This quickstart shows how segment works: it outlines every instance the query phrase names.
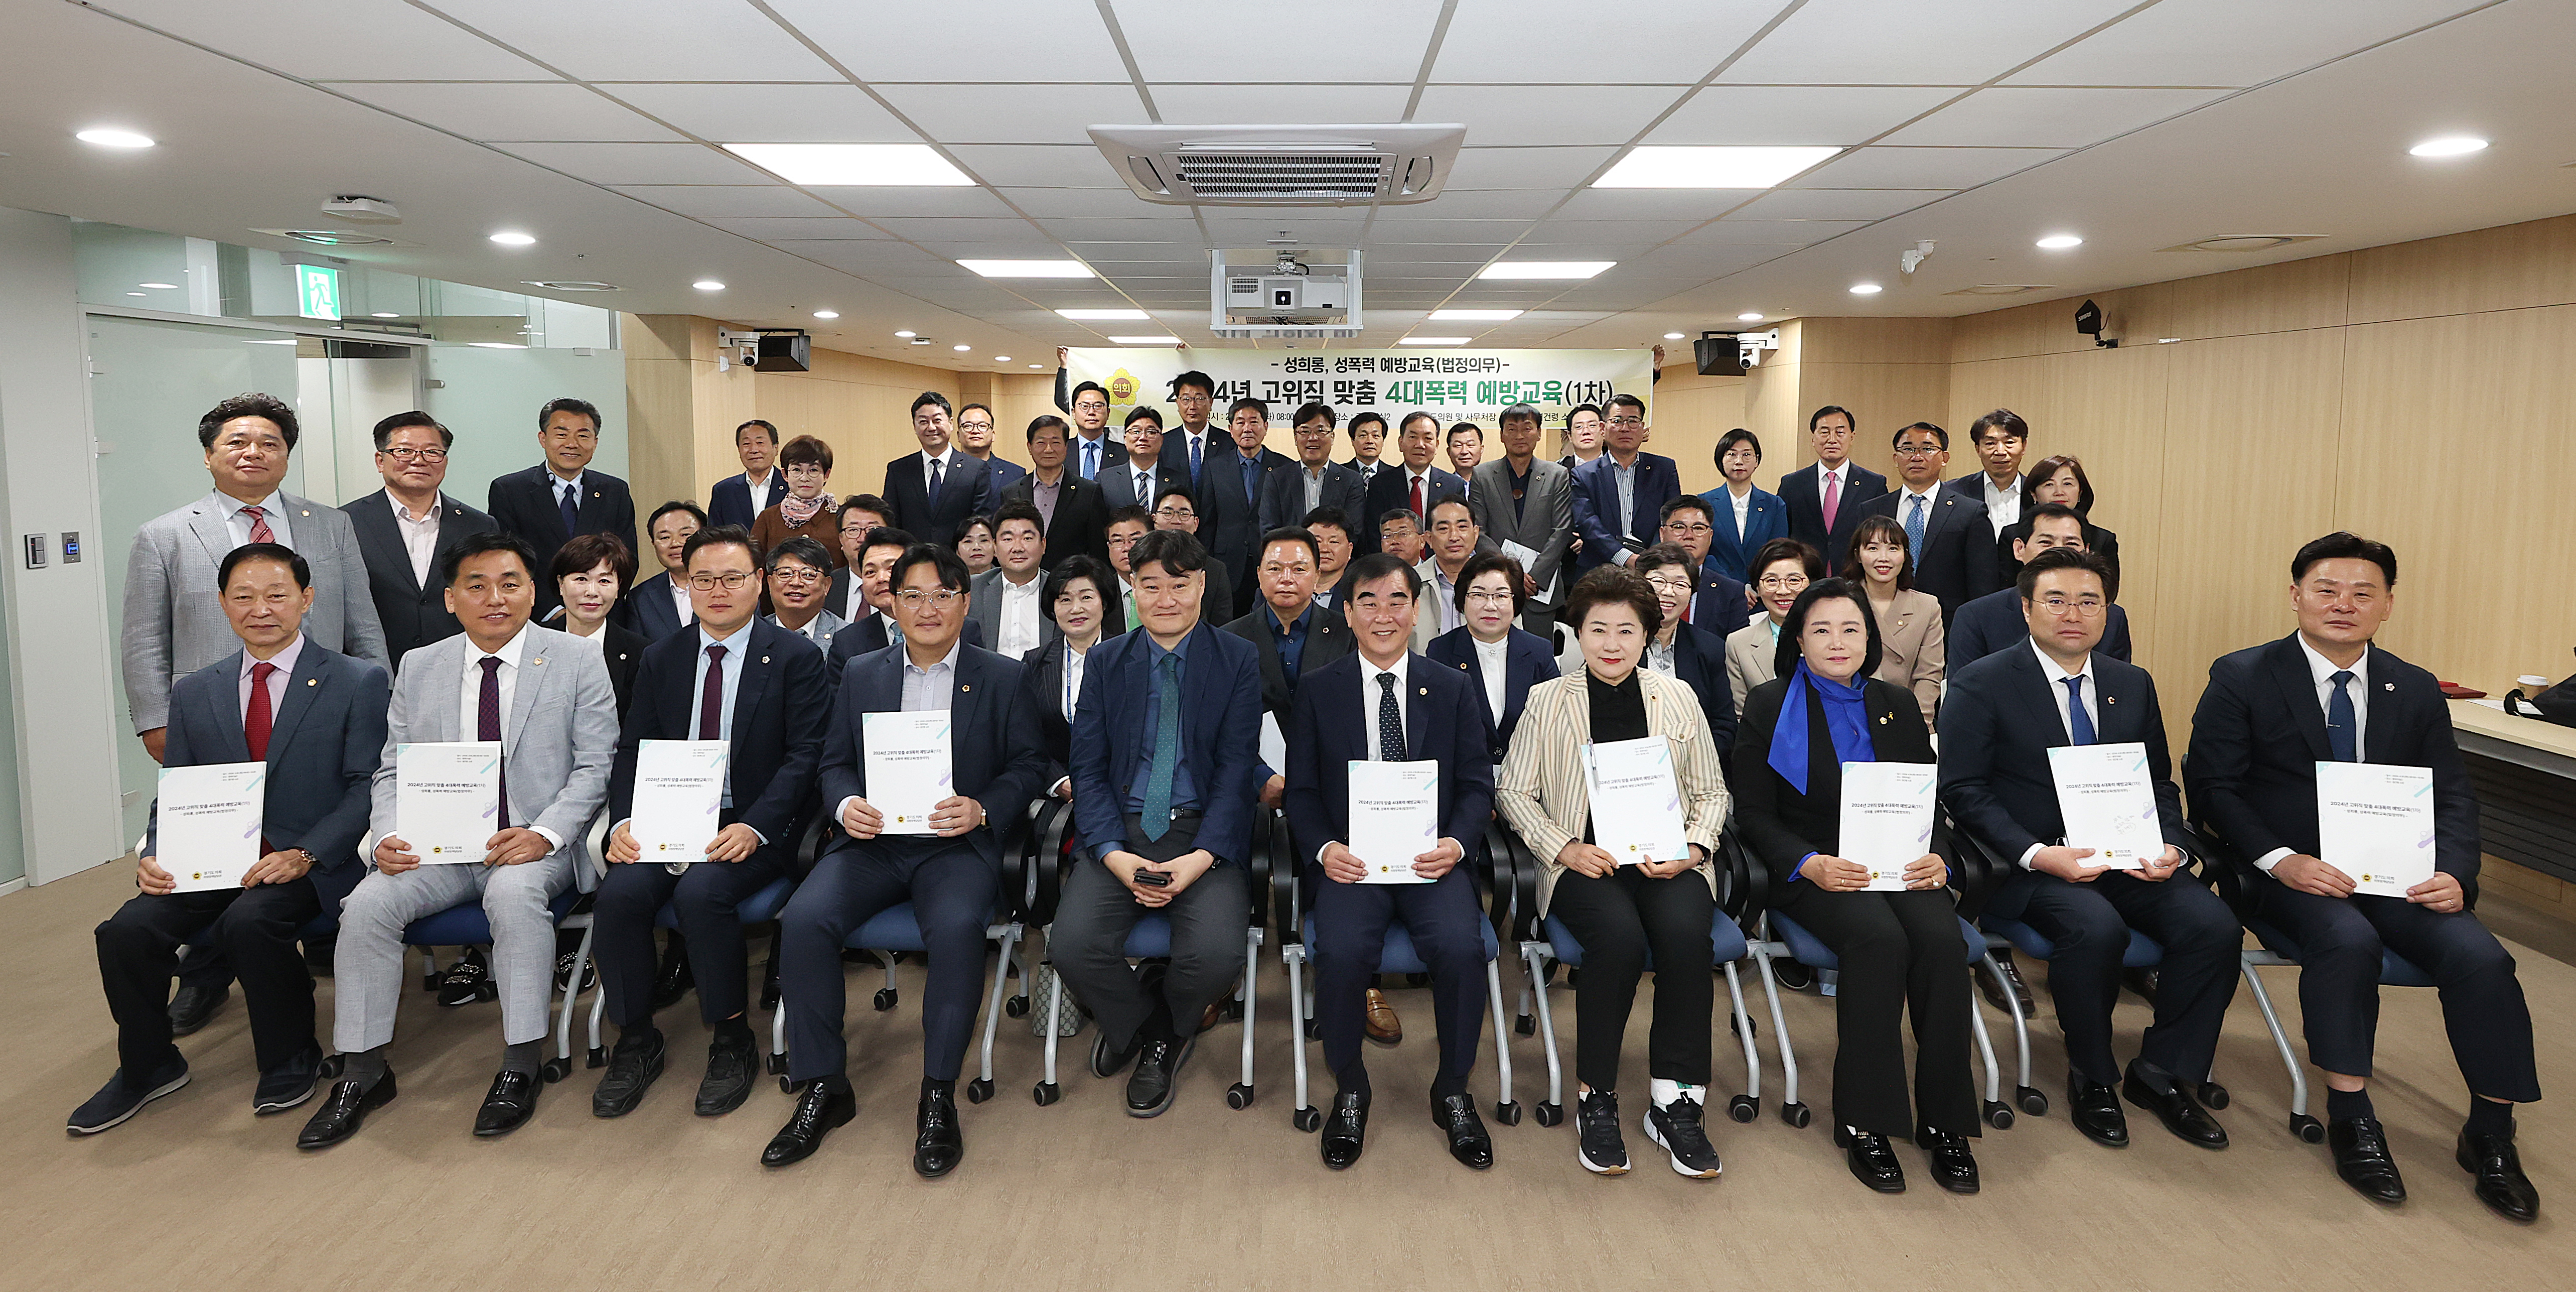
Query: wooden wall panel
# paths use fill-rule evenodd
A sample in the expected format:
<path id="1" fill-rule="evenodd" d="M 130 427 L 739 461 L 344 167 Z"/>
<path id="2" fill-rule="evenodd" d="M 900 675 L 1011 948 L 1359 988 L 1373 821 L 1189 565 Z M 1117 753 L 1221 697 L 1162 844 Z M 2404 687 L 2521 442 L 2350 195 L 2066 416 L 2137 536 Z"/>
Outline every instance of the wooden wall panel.
<path id="1" fill-rule="evenodd" d="M 1714 444 L 1729 430 L 1746 425 L 1746 377 L 1701 376 L 1693 360 L 1666 367 L 1656 388 L 1649 450 L 1675 459 L 1684 491 L 1698 494 L 1717 487 L 1724 482 L 1714 463 Z M 1499 440 L 1489 436 L 1488 457 L 1501 453 Z"/>
<path id="2" fill-rule="evenodd" d="M 2565 216 L 2352 252 L 2351 321 L 2368 322 L 2576 303 L 2576 216 Z"/>

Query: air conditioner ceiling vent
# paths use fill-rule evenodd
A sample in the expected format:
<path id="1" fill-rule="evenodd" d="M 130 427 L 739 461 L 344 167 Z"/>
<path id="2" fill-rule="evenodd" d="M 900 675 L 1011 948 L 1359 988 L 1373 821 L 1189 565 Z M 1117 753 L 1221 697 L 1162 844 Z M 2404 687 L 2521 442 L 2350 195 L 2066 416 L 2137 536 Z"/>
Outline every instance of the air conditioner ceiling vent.
<path id="1" fill-rule="evenodd" d="M 1445 184 L 1466 130 L 1462 124 L 1386 124 L 1382 125 L 1094 126 L 1088 132 L 1114 170 L 1142 199 L 1159 204 L 1288 207 L 1415 203 L 1435 198 Z"/>

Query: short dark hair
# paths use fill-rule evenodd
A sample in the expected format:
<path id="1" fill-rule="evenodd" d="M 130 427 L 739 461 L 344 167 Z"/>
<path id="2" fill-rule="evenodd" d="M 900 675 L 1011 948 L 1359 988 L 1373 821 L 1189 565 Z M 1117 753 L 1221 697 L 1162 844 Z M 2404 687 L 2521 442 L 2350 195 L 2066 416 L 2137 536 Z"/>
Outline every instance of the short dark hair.
<path id="1" fill-rule="evenodd" d="M 1216 390 L 1216 382 L 1204 372 L 1194 369 L 1183 372 L 1172 378 L 1168 385 L 1169 394 L 1176 399 L 1180 390 L 1185 387 L 1194 386 L 1204 391 L 1212 397 Z"/>
<path id="2" fill-rule="evenodd" d="M 1381 531 L 1386 525 L 1400 522 L 1410 526 L 1418 532 L 1426 532 L 1420 518 L 1407 508 L 1398 507 L 1389 510 L 1378 518 L 1378 524 Z"/>
<path id="3" fill-rule="evenodd" d="M 1606 605 L 1625 605 L 1635 613 L 1646 634 L 1652 636 L 1660 632 L 1662 619 L 1660 600 L 1641 575 L 1619 566 L 1604 565 L 1579 578 L 1566 595 L 1562 621 L 1572 626 L 1578 635 L 1587 616 L 1595 608 Z"/>
<path id="4" fill-rule="evenodd" d="M 1299 406 L 1290 421 L 1291 428 L 1298 427 L 1317 417 L 1323 418 L 1327 430 L 1335 429 L 1337 422 L 1337 413 L 1331 405 L 1316 401 L 1310 401 Z"/>
<path id="5" fill-rule="evenodd" d="M 1392 554 L 1380 552 L 1363 555 L 1353 561 L 1346 572 L 1346 579 L 1354 597 L 1361 586 L 1397 574 L 1404 578 L 1408 599 L 1419 599 L 1422 583 L 1421 576 L 1415 568 Z"/>
<path id="6" fill-rule="evenodd" d="M 997 537 L 1001 523 L 1013 520 L 1026 521 L 1037 530 L 1042 539 L 1045 535 L 1046 521 L 1043 514 L 1032 501 L 1015 497 L 1005 501 L 992 513 L 991 524 Z"/>
<path id="7" fill-rule="evenodd" d="M 1498 428 L 1516 419 L 1528 420 L 1534 428 L 1543 427 L 1543 416 L 1535 406 L 1522 402 L 1507 407 L 1498 415 L 1497 422 Z"/>
<path id="8" fill-rule="evenodd" d="M 863 559 L 867 551 L 878 547 L 889 546 L 906 549 L 916 545 L 917 539 L 907 531 L 888 525 L 870 529 L 863 538 L 860 548 L 860 555 Z"/>
<path id="9" fill-rule="evenodd" d="M 583 416 L 590 420 L 595 433 L 604 429 L 604 421 L 596 406 L 585 400 L 568 396 L 548 400 L 539 411 L 537 425 L 540 431 L 546 429 L 552 417 L 558 413 L 568 413 Z"/>
<path id="10" fill-rule="evenodd" d="M 312 587 L 310 566 L 305 558 L 290 548 L 278 543 L 265 542 L 244 544 L 233 549 L 224 556 L 219 565 L 217 588 L 219 592 L 225 591 L 236 568 L 247 561 L 258 560 L 274 561 L 286 565 L 300 590 Z"/>
<path id="11" fill-rule="evenodd" d="M 2040 483 L 2051 478 L 2060 470 L 2072 471 L 2078 487 L 2078 497 L 2072 508 L 2079 517 L 2088 517 L 2095 500 L 2094 490 L 2079 459 L 2072 454 L 2060 454 L 2044 459 L 2025 471 L 2022 490 L 2025 501 L 2034 496 Z"/>
<path id="12" fill-rule="evenodd" d="M 1041 414 L 1030 421 L 1025 432 L 1025 441 L 1033 443 L 1040 431 L 1051 427 L 1063 433 L 1068 442 L 1074 435 L 1067 420 L 1052 414 Z"/>
<path id="13" fill-rule="evenodd" d="M 1997 408 L 1979 417 L 1972 425 L 1970 435 L 1972 445 L 1982 440 L 1984 431 L 1990 428 L 2001 430 L 2007 437 L 2028 440 L 2030 428 L 2022 417 L 2008 409 Z"/>
<path id="14" fill-rule="evenodd" d="M 1433 516 L 1444 506 L 1455 505 L 1465 510 L 1471 523 L 1475 522 L 1475 511 L 1463 495 L 1451 494 L 1439 498 L 1431 504 L 1427 511 Z M 1426 520 L 1431 518 L 1427 515 Z"/>
<path id="15" fill-rule="evenodd" d="M 989 540 L 996 535 L 995 521 L 990 515 L 979 513 L 963 517 L 953 529 L 946 545 L 954 549 L 963 545 L 970 530 L 980 526 L 985 529 Z"/>
<path id="16" fill-rule="evenodd" d="M 959 593 L 969 592 L 972 576 L 962 559 L 950 547 L 925 543 L 916 543 L 906 548 L 890 569 L 888 579 L 890 590 L 900 589 L 911 570 L 925 563 L 932 565 L 939 587 Z"/>
<path id="17" fill-rule="evenodd" d="M 953 412 L 950 401 L 943 393 L 936 391 L 923 391 L 912 400 L 908 410 L 908 416 L 916 415 L 922 407 L 935 405 L 944 412 Z"/>
<path id="18" fill-rule="evenodd" d="M 828 572 L 832 569 L 832 556 L 820 541 L 807 535 L 791 535 L 773 546 L 762 559 L 762 568 L 774 574 L 781 559 L 792 559 L 817 570 Z"/>
<path id="19" fill-rule="evenodd" d="M 1135 523 L 1143 525 L 1149 533 L 1154 529 L 1151 509 L 1141 504 L 1130 504 L 1112 510 L 1103 527 L 1103 533 L 1123 523 Z"/>
<path id="20" fill-rule="evenodd" d="M 1713 454 L 1713 460 L 1722 466 L 1723 460 L 1733 447 L 1739 443 L 1749 444 L 1758 463 L 1764 453 L 1758 436 L 1745 428 L 1733 428 L 1718 439 Z"/>
<path id="21" fill-rule="evenodd" d="M 1774 677 L 1790 677 L 1804 654 L 1798 642 L 1806 619 L 1818 602 L 1835 599 L 1848 600 L 1855 605 L 1864 624 L 1867 645 L 1853 684 L 1863 685 L 1876 674 L 1882 660 L 1883 646 L 1881 632 L 1870 605 L 1865 585 L 1852 579 L 1838 577 L 1817 581 L 1801 592 L 1785 616 L 1775 646 Z"/>
<path id="22" fill-rule="evenodd" d="M 1950 448 L 1949 436 L 1943 428 L 1927 421 L 1919 421 L 1900 428 L 1891 438 L 1891 445 L 1900 444 L 1908 433 L 1917 430 L 1929 431 L 1936 439 L 1941 450 L 1945 452 Z"/>
<path id="23" fill-rule="evenodd" d="M 1160 484 L 1153 497 L 1154 509 L 1158 511 L 1163 503 L 1176 496 L 1189 503 L 1194 517 L 1199 515 L 1191 489 L 1186 483 L 1176 481 Z"/>
<path id="24" fill-rule="evenodd" d="M 555 582 L 572 574 L 588 571 L 605 561 L 616 575 L 621 594 L 632 585 L 638 568 L 635 555 L 618 536 L 606 533 L 576 535 L 555 552 L 547 577 Z M 531 576 L 535 573 L 532 559 L 529 563 Z M 533 559 L 533 548 L 527 553 Z"/>
<path id="25" fill-rule="evenodd" d="M 739 446 L 743 431 L 757 427 L 764 431 L 773 447 L 779 443 L 779 432 L 774 424 L 764 419 L 755 418 L 746 421 L 738 425 L 735 432 L 735 442 Z"/>
<path id="26" fill-rule="evenodd" d="M 1566 426 L 1570 431 L 1575 416 L 1582 413 L 1589 412 L 1597 418 L 1603 418 L 1603 411 L 1600 406 L 1589 402 L 1584 402 L 1569 408 L 1566 414 Z"/>
<path id="27" fill-rule="evenodd" d="M 413 410 L 392 415 L 378 421 L 373 428 L 373 446 L 379 452 L 387 448 L 393 432 L 413 426 L 424 426 L 434 430 L 440 435 L 443 447 L 452 447 L 455 435 L 426 411 Z"/>
<path id="28" fill-rule="evenodd" d="M 2393 589 L 2398 577 L 2397 558 L 2392 548 L 2383 543 L 2361 537 L 2348 531 L 2337 531 L 2304 544 L 2294 556 L 2291 567 L 2294 584 L 2302 580 L 2312 566 L 2322 561 L 2338 559 L 2359 559 L 2379 565 L 2387 588 Z"/>
<path id="29" fill-rule="evenodd" d="M 1825 416 L 1838 414 L 1844 417 L 1855 433 L 1857 432 L 1857 419 L 1849 410 L 1841 406 L 1828 404 L 1820 407 L 1811 414 L 1808 425 L 1811 432 L 1815 430 L 1818 424 Z"/>
<path id="30" fill-rule="evenodd" d="M 1893 543 L 1900 552 L 1900 563 L 1895 574 L 1894 585 L 1900 591 L 1914 588 L 1914 562 L 1904 528 L 1891 516 L 1869 515 L 1860 520 L 1846 548 L 1846 567 L 1854 571 L 1853 581 L 1866 586 L 1866 574 L 1861 572 L 1861 552 L 1864 545 L 1874 539 Z"/>
<path id="31" fill-rule="evenodd" d="M 1130 553 L 1130 573 L 1140 576 L 1146 565 L 1160 563 L 1167 573 L 1174 576 L 1203 571 L 1208 563 L 1207 551 L 1192 534 L 1176 530 L 1156 530 L 1140 538 Z"/>
<path id="32" fill-rule="evenodd" d="M 861 493 L 849 495 L 842 500 L 842 508 L 845 512 L 853 509 L 874 514 L 882 519 L 892 514 L 892 507 L 879 495 Z"/>
<path id="33" fill-rule="evenodd" d="M 1678 544 L 1659 542 L 1646 547 L 1632 558 L 1629 568 L 1642 575 L 1654 569 L 1679 568 L 1691 575 L 1696 595 L 1697 571 L 1686 549 Z"/>
<path id="34" fill-rule="evenodd" d="M 1342 509 L 1328 506 L 1318 506 L 1304 515 L 1299 524 L 1310 533 L 1317 526 L 1328 526 L 1339 530 L 1346 540 L 1352 537 L 1353 529 L 1348 516 Z"/>
<path id="35" fill-rule="evenodd" d="M 2106 601 L 2115 597 L 2114 582 L 2109 565 L 2100 555 L 2083 548 L 2057 546 L 2039 553 L 2023 566 L 2017 579 L 2019 598 L 2026 603 L 2033 599 L 2036 581 L 2039 575 L 2054 570 L 2080 570 L 2092 572 L 2102 584 Z"/>
<path id="36" fill-rule="evenodd" d="M 2026 508 L 2021 518 L 2021 532 L 2026 536 L 2035 530 L 2035 522 L 2040 519 L 2071 519 L 2077 522 L 2080 528 L 2088 528 L 2082 512 L 2073 507 L 2057 503 L 2039 503 Z"/>
<path id="37" fill-rule="evenodd" d="M 1052 623 L 1055 618 L 1054 604 L 1075 580 L 1088 580 L 1104 602 L 1103 636 L 1115 635 L 1124 630 L 1123 618 L 1116 593 L 1117 579 L 1114 571 L 1103 561 L 1085 554 L 1068 555 L 1046 576 L 1040 602 L 1041 613 Z"/>
<path id="38" fill-rule="evenodd" d="M 1353 415 L 1345 425 L 1346 433 L 1355 438 L 1360 427 L 1366 423 L 1374 423 L 1383 435 L 1387 428 L 1387 422 L 1383 415 L 1372 410 L 1365 410 Z"/>
<path id="39" fill-rule="evenodd" d="M 694 501 L 675 499 L 662 503 L 650 513 L 644 532 L 649 536 L 664 517 L 673 513 L 685 513 L 694 518 L 700 529 L 705 528 L 709 522 L 708 514 Z"/>
<path id="40" fill-rule="evenodd" d="M 1455 607 L 1463 618 L 1465 614 L 1468 589 L 1477 578 L 1487 573 L 1503 573 L 1512 597 L 1512 618 L 1517 621 L 1525 611 L 1528 598 L 1523 567 L 1514 559 L 1497 551 L 1474 554 L 1462 567 L 1454 582 L 1453 593 Z"/>
<path id="41" fill-rule="evenodd" d="M 1094 391 L 1101 395 L 1103 404 L 1107 405 L 1113 402 L 1108 390 L 1100 382 L 1087 380 L 1072 387 L 1067 397 L 1068 407 L 1077 402 L 1085 391 Z"/>
<path id="42" fill-rule="evenodd" d="M 1634 408 L 1641 419 L 1646 415 L 1647 407 L 1644 398 L 1624 392 L 1613 395 L 1608 402 L 1610 408 L 1625 406 Z M 1604 420 L 1609 420 L 1605 411 Z"/>
<path id="43" fill-rule="evenodd" d="M 1682 510 L 1698 510 L 1713 526 L 1716 516 L 1715 511 L 1706 499 L 1698 495 L 1684 493 L 1670 500 L 1660 509 L 1659 522 L 1668 524 L 1675 513 Z"/>
<path id="44" fill-rule="evenodd" d="M 828 475 L 834 464 L 833 451 L 827 443 L 813 435 L 801 435 L 788 441 L 779 451 L 777 460 L 781 468 L 794 465 L 817 465 Z"/>
<path id="45" fill-rule="evenodd" d="M 1151 405 L 1140 405 L 1134 407 L 1122 423 L 1122 427 L 1131 427 L 1140 420 L 1151 421 L 1159 433 L 1164 427 L 1164 419 L 1158 409 Z"/>
<path id="46" fill-rule="evenodd" d="M 1748 581 L 1757 583 L 1765 570 L 1772 564 L 1782 561 L 1796 561 L 1810 581 L 1821 581 L 1826 575 L 1825 564 L 1821 554 L 1816 548 L 1800 540 L 1784 537 L 1772 539 L 1761 546 L 1747 566 Z"/>
<path id="47" fill-rule="evenodd" d="M 682 568 L 686 569 L 696 553 L 704 547 L 731 545 L 742 547 L 753 560 L 756 568 L 765 568 L 760 561 L 761 553 L 750 532 L 737 525 L 723 525 L 700 529 L 689 536 L 684 542 L 682 554 Z"/>
<path id="48" fill-rule="evenodd" d="M 534 548 L 524 539 L 508 532 L 495 530 L 473 533 L 462 538 L 440 558 L 440 576 L 443 583 L 453 583 L 463 562 L 470 557 L 489 553 L 504 552 L 515 554 L 532 581 L 537 575 L 538 563 Z M 623 543 L 618 541 L 617 546 L 623 548 Z"/>
<path id="49" fill-rule="evenodd" d="M 1416 421 L 1427 420 L 1433 424 L 1435 430 L 1439 429 L 1440 424 L 1436 415 L 1426 410 L 1417 409 L 1405 414 L 1400 420 L 1397 427 L 1398 433 L 1406 433 Z"/>
<path id="50" fill-rule="evenodd" d="M 1470 421 L 1460 421 L 1449 426 L 1446 434 L 1448 439 L 1453 439 L 1459 432 L 1474 431 L 1481 445 L 1485 437 L 1481 427 Z"/>
<path id="51" fill-rule="evenodd" d="M 294 449 L 300 437 L 300 422 L 292 407 L 272 395 L 251 392 L 234 395 L 220 402 L 201 417 L 198 431 L 201 449 L 211 451 L 218 432 L 224 423 L 237 418 L 260 417 L 269 420 L 278 427 L 290 452 Z"/>
<path id="52" fill-rule="evenodd" d="M 990 405 L 979 402 L 969 402 L 957 407 L 956 416 L 961 422 L 965 413 L 979 409 L 986 412 L 988 419 L 999 420 Z"/>
<path id="53" fill-rule="evenodd" d="M 1230 423 L 1240 412 L 1248 409 L 1260 412 L 1266 425 L 1269 418 L 1268 403 L 1264 400 L 1248 396 L 1234 400 L 1229 407 L 1227 416 Z"/>
<path id="54" fill-rule="evenodd" d="M 1263 533 L 1256 552 L 1265 553 L 1269 546 L 1278 542 L 1294 542 L 1302 544 L 1308 549 L 1310 557 L 1320 566 L 1320 550 L 1316 539 L 1311 531 L 1301 526 L 1277 526 Z"/>

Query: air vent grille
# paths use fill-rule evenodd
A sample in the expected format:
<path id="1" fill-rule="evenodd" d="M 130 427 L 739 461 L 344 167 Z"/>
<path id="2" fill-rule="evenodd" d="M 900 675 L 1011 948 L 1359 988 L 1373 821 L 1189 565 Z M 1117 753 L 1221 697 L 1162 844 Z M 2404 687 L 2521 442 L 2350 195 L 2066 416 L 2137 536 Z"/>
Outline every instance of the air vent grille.
<path id="1" fill-rule="evenodd" d="M 1420 202 L 1438 195 L 1466 131 L 1461 123 L 1320 124 L 1194 126 L 1162 125 L 1089 127 L 1090 139 L 1138 197 L 1157 204 L 1293 207 L 1328 207 Z"/>
<path id="2" fill-rule="evenodd" d="M 623 290 L 620 286 L 603 282 L 579 280 L 523 280 L 523 285 L 564 292 L 609 292 Z"/>
<path id="3" fill-rule="evenodd" d="M 1295 154 L 1230 153 L 1184 151 L 1179 154 L 1179 178 L 1203 198 L 1334 199 L 1363 199 L 1376 195 L 1396 159 L 1384 156 L 1319 153 Z"/>

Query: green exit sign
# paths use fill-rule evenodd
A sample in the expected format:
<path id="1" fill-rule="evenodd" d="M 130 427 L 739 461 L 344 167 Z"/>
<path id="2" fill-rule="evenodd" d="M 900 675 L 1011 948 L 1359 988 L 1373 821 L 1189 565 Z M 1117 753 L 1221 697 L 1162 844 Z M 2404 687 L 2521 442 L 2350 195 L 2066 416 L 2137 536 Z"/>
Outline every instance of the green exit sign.
<path id="1" fill-rule="evenodd" d="M 297 278 L 299 315 L 304 318 L 336 321 L 341 318 L 338 274 L 336 270 L 328 267 L 299 264 L 296 268 Z"/>

